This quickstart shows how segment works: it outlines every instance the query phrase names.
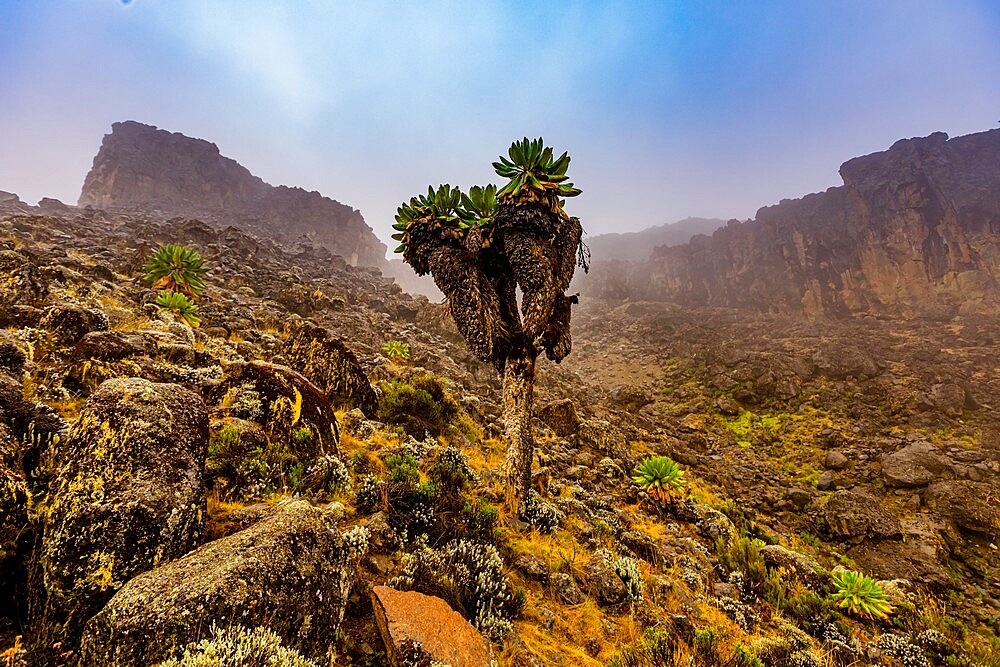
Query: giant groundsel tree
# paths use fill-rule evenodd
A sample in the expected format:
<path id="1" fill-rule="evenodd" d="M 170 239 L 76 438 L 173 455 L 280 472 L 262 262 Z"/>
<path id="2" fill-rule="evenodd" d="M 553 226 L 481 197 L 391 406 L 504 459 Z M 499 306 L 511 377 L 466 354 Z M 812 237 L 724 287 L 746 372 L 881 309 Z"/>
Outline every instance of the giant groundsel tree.
<path id="1" fill-rule="evenodd" d="M 430 274 L 445 296 L 456 326 L 476 356 L 494 365 L 502 379 L 503 426 L 508 449 L 504 472 L 508 505 L 516 512 L 528 492 L 534 447 L 530 427 L 536 358 L 541 351 L 558 363 L 571 352 L 570 314 L 577 297 L 565 295 L 578 265 L 587 270 L 587 256 L 580 221 L 564 212 L 565 198 L 579 195 L 581 191 L 566 181 L 570 157 L 565 153 L 558 157 L 540 139 L 513 142 L 507 156 L 492 164 L 500 176 L 510 180 L 498 190 L 494 185 L 472 187 L 467 194 L 449 185 L 428 188 L 427 194 L 413 197 L 398 208 L 395 227 L 400 244 L 397 250 L 418 275 Z"/>

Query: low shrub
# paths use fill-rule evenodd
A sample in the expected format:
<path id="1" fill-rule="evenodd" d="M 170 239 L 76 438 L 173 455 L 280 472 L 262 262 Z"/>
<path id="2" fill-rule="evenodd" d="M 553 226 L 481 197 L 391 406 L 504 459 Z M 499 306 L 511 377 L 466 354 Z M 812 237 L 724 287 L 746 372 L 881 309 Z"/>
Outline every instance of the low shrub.
<path id="1" fill-rule="evenodd" d="M 186 649 L 181 657 L 160 662 L 160 667 L 318 667 L 317 664 L 307 659 L 295 650 L 285 647 L 280 637 L 265 627 L 249 629 L 239 626 L 235 626 L 221 630 L 213 628 L 213 636 L 200 642 L 193 647 Z"/>
<path id="2" fill-rule="evenodd" d="M 415 437 L 421 437 L 426 433 L 433 435 L 440 435 L 458 414 L 457 405 L 448 395 L 441 380 L 429 374 L 418 374 L 411 377 L 408 382 L 396 381 L 380 384 L 381 393 L 377 413 L 378 419 L 386 423 L 402 426 L 406 433 Z"/>

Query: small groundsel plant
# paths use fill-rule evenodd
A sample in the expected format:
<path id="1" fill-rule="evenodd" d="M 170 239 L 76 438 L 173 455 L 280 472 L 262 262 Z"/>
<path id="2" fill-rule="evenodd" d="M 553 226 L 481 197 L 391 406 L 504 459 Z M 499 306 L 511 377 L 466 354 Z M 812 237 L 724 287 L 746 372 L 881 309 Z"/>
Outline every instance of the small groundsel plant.
<path id="1" fill-rule="evenodd" d="M 682 493 L 686 484 L 684 477 L 685 472 L 671 458 L 664 456 L 652 456 L 645 459 L 634 469 L 632 478 L 635 483 L 661 505 L 669 504 Z"/>
<path id="2" fill-rule="evenodd" d="M 405 361 L 410 359 L 410 348 L 409 344 L 398 340 L 390 340 L 382 345 L 381 351 L 388 359 L 396 361 Z"/>
<path id="3" fill-rule="evenodd" d="M 845 570 L 833 573 L 833 579 L 836 589 L 832 596 L 838 607 L 853 615 L 875 619 L 887 619 L 893 610 L 881 587 L 875 580 L 868 576 L 856 571 Z"/>
<path id="4" fill-rule="evenodd" d="M 199 327 L 200 319 L 197 315 L 198 307 L 189 297 L 184 294 L 167 290 L 163 290 L 159 294 L 156 300 L 156 306 L 165 312 L 171 315 L 179 321 L 193 328 Z"/>
<path id="5" fill-rule="evenodd" d="M 143 268 L 145 281 L 152 283 L 153 289 L 162 289 L 186 295 L 193 300 L 199 298 L 205 289 L 204 275 L 208 270 L 204 265 L 205 260 L 196 250 L 177 244 L 168 244 L 159 247 L 149 258 Z"/>
<path id="6" fill-rule="evenodd" d="M 250 629 L 239 626 L 233 626 L 221 630 L 213 627 L 212 636 L 187 649 L 181 657 L 161 662 L 159 667 L 318 667 L 316 663 L 307 659 L 298 652 L 283 645 L 281 638 L 273 632 L 263 626 Z"/>

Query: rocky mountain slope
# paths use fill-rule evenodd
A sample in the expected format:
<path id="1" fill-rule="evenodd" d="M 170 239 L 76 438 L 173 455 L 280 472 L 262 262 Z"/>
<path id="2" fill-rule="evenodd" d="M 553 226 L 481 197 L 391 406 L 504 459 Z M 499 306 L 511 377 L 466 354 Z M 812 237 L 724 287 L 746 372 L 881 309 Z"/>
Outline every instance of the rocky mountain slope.
<path id="1" fill-rule="evenodd" d="M 288 243 L 304 237 L 340 256 L 353 265 L 382 267 L 387 248 L 377 239 L 359 211 L 317 193 L 291 187 L 268 185 L 235 161 L 222 155 L 215 144 L 133 121 L 113 123 L 111 133 L 105 136 L 92 168 L 86 177 L 78 203 L 104 209 L 122 208 L 192 217 L 220 226 L 233 225 L 261 236 Z"/>
<path id="2" fill-rule="evenodd" d="M 823 322 L 723 308 L 584 299 L 574 314 L 574 351 L 561 366 L 540 362 L 534 507 L 524 521 L 503 512 L 497 378 L 467 351 L 441 307 L 408 295 L 374 270 L 359 268 L 308 242 L 282 246 L 235 229 L 142 213 L 27 204 L 0 194 L 0 650 L 11 665 L 178 665 L 184 653 L 253 642 L 296 666 L 426 664 L 430 656 L 454 665 L 689 665 L 988 665 L 998 659 L 1000 438 L 997 412 L 1000 328 L 995 318 L 967 312 L 943 321 L 860 318 Z M 194 330 L 154 306 L 155 292 L 141 280 L 141 266 L 157 243 L 184 243 L 203 252 L 210 270 Z M 835 607 L 832 571 L 845 567 L 877 578 L 896 609 L 887 621 L 857 616 Z M 638 490 L 629 472 L 650 454 L 670 455 L 685 468 L 689 486 L 676 502 L 662 506 Z M 408 343 L 410 359 L 386 357 L 382 345 L 393 340 Z"/>
<path id="3" fill-rule="evenodd" d="M 844 185 L 759 210 L 755 220 L 744 223 L 732 222 L 708 238 L 697 238 L 685 246 L 658 249 L 652 259 L 612 286 L 612 293 L 631 298 L 665 300 L 683 304 L 729 306 L 766 312 L 837 316 L 868 314 L 895 316 L 946 315 L 961 312 L 1000 313 L 1000 129 L 950 139 L 943 133 L 896 142 L 889 150 L 850 160 L 840 167 Z"/>

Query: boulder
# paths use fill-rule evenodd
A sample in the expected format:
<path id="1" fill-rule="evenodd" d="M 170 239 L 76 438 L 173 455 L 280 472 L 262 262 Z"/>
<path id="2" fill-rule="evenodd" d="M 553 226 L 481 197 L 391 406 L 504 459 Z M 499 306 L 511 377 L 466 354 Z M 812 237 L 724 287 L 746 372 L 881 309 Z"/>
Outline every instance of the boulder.
<path id="1" fill-rule="evenodd" d="M 591 595 L 600 605 L 605 606 L 617 605 L 627 598 L 628 593 L 622 580 L 615 571 L 610 555 L 603 550 L 599 550 L 594 553 L 585 567 L 585 579 Z"/>
<path id="2" fill-rule="evenodd" d="M 988 483 L 963 480 L 936 482 L 928 487 L 924 495 L 924 501 L 933 512 L 954 522 L 959 528 L 996 539 L 1000 538 L 1000 512 L 997 505 L 997 499 L 1000 495 L 1000 489 Z"/>
<path id="3" fill-rule="evenodd" d="M 967 394 L 964 388 L 954 383 L 938 383 L 931 386 L 930 399 L 931 404 L 946 415 L 952 417 L 961 417 L 965 408 L 967 401 Z"/>
<path id="4" fill-rule="evenodd" d="M 814 560 L 808 556 L 788 549 L 779 545 L 766 545 L 760 548 L 760 553 L 768 567 L 774 569 L 783 568 L 787 576 L 800 581 L 813 589 L 820 590 L 824 582 L 829 578 L 824 572 L 823 568 Z"/>
<path id="5" fill-rule="evenodd" d="M 580 427 L 580 419 L 572 399 L 564 399 L 551 402 L 538 410 L 537 416 L 560 437 L 569 437 L 576 434 Z"/>
<path id="6" fill-rule="evenodd" d="M 850 549 L 846 555 L 855 562 L 858 568 L 878 579 L 907 579 L 918 583 L 922 587 L 941 593 L 954 586 L 946 570 L 938 560 L 924 551 L 921 545 L 907 542 L 884 542 L 862 543 Z"/>
<path id="7" fill-rule="evenodd" d="M 38 327 L 49 332 L 56 345 L 63 347 L 74 345 L 88 333 L 95 331 L 106 331 L 109 327 L 109 320 L 103 312 L 72 304 L 63 303 L 51 306 L 45 310 Z"/>
<path id="8" fill-rule="evenodd" d="M 15 377 L 19 377 L 24 370 L 27 358 L 22 346 L 12 334 L 4 330 L 0 330 L 0 373 L 7 373 Z"/>
<path id="9" fill-rule="evenodd" d="M 18 324 L 21 318 L 12 316 L 18 314 L 11 309 L 18 306 L 40 306 L 48 295 L 48 287 L 39 270 L 27 257 L 15 251 L 0 249 L 0 326 Z"/>
<path id="10" fill-rule="evenodd" d="M 92 331 L 84 335 L 75 345 L 73 351 L 73 356 L 78 359 L 95 359 L 105 361 L 113 361 L 132 356 L 153 356 L 157 350 L 157 344 L 154 338 L 139 332 L 99 331 Z"/>
<path id="11" fill-rule="evenodd" d="M 360 409 L 367 417 L 374 417 L 379 402 L 375 391 L 353 353 L 342 341 L 334 339 L 326 329 L 305 322 L 299 325 L 291 334 L 284 344 L 282 352 L 289 366 L 300 372 L 327 394 L 328 400 L 334 404 L 346 404 Z"/>
<path id="12" fill-rule="evenodd" d="M 205 501 L 202 477 L 208 438 L 208 417 L 202 398 L 176 385 L 158 384 L 135 378 L 109 380 L 88 400 L 78 419 L 56 451 L 57 472 L 51 482 L 40 555 L 45 597 L 39 642 L 64 641 L 64 647 L 72 645 L 84 622 L 101 608 L 119 588 L 136 575 L 184 554 L 196 545 L 204 525 Z"/>
<path id="13" fill-rule="evenodd" d="M 838 490 L 831 496 L 824 510 L 824 517 L 833 535 L 851 540 L 874 539 L 896 539 L 902 537 L 901 528 L 897 517 L 887 509 L 882 501 L 868 494 L 851 490 Z"/>
<path id="14" fill-rule="evenodd" d="M 834 491 L 837 487 L 837 480 L 832 471 L 828 470 L 822 473 L 818 479 L 816 484 L 816 488 L 821 491 Z"/>
<path id="15" fill-rule="evenodd" d="M 324 658 L 328 648 L 337 639 L 354 571 L 333 514 L 302 500 L 287 500 L 271 507 L 268 516 L 244 530 L 209 543 L 183 557 L 131 579 L 86 625 L 80 651 L 80 667 L 132 667 L 149 665 L 173 656 L 179 648 L 207 636 L 213 625 L 221 627 L 237 624 L 247 627 L 265 626 L 280 637 L 286 646 L 313 658 Z"/>
<path id="16" fill-rule="evenodd" d="M 882 473 L 887 485 L 895 488 L 916 487 L 923 486 L 953 475 L 952 466 L 946 457 L 939 453 L 933 445 L 927 442 L 916 442 L 881 458 Z"/>
<path id="17" fill-rule="evenodd" d="M 848 457 L 844 453 L 839 450 L 829 450 L 824 458 L 823 464 L 824 468 L 831 470 L 840 470 L 844 468 L 848 465 L 849 461 Z"/>
<path id="18" fill-rule="evenodd" d="M 550 585 L 556 598 L 566 605 L 576 605 L 584 602 L 585 597 L 579 588 L 575 580 L 571 574 L 561 572 L 550 575 Z"/>
<path id="19" fill-rule="evenodd" d="M 403 661 L 406 653 L 418 653 L 422 657 L 455 667 L 490 667 L 492 658 L 489 645 L 473 626 L 442 599 L 411 591 L 405 592 L 382 586 L 375 586 L 370 593 L 376 620 L 385 645 L 390 666 L 397 667 L 412 663 Z"/>
<path id="20" fill-rule="evenodd" d="M 606 420 L 594 418 L 581 422 L 579 433 L 581 443 L 592 447 L 602 455 L 620 459 L 624 458 L 629 454 L 625 436 L 619 429 Z"/>

